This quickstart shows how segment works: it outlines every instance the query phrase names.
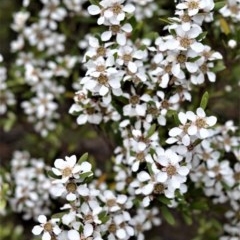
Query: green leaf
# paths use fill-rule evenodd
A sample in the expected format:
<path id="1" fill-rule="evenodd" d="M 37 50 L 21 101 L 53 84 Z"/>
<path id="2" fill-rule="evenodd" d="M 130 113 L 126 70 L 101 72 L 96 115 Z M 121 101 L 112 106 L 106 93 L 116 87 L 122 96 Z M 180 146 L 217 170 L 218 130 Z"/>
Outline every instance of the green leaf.
<path id="1" fill-rule="evenodd" d="M 161 209 L 162 214 L 165 220 L 171 225 L 175 225 L 175 220 L 172 214 L 166 206 L 162 206 Z"/>
<path id="2" fill-rule="evenodd" d="M 208 210 L 209 208 L 207 202 L 203 200 L 199 200 L 201 201 L 193 202 L 191 205 L 191 209 L 198 210 Z"/>
<path id="3" fill-rule="evenodd" d="M 47 175 L 52 178 L 57 179 L 61 179 L 61 176 L 58 176 L 54 174 L 52 170 L 48 170 L 50 171 L 47 171 Z"/>
<path id="4" fill-rule="evenodd" d="M 107 212 L 103 211 L 104 212 L 101 212 L 98 216 L 102 223 L 102 224 L 106 223 L 109 219 L 109 215 L 108 217 Z"/>
<path id="5" fill-rule="evenodd" d="M 159 18 L 159 20 L 163 22 L 168 24 L 172 24 L 172 21 L 167 18 Z"/>
<path id="6" fill-rule="evenodd" d="M 51 219 L 56 218 L 60 218 L 60 219 L 68 212 L 62 212 L 54 214 L 51 216 Z"/>
<path id="7" fill-rule="evenodd" d="M 147 138 L 151 137 L 155 132 L 156 130 L 156 124 L 153 124 L 150 128 L 147 133 Z"/>
<path id="8" fill-rule="evenodd" d="M 185 222 L 186 222 L 187 225 L 192 225 L 193 221 L 191 216 L 189 214 L 183 213 L 183 217 Z"/>
<path id="9" fill-rule="evenodd" d="M 84 179 L 93 175 L 94 174 L 90 171 L 91 172 L 85 172 L 80 174 L 80 176 L 83 180 Z"/>
<path id="10" fill-rule="evenodd" d="M 194 62 L 201 58 L 201 56 L 197 56 L 193 58 L 188 58 L 189 63 L 190 62 Z"/>
<path id="11" fill-rule="evenodd" d="M 221 18 L 220 21 L 220 25 L 222 32 L 226 35 L 228 35 L 230 32 L 230 28 L 227 22 L 224 18 Z"/>
<path id="12" fill-rule="evenodd" d="M 99 7 L 99 1 L 97 0 L 89 0 L 89 2 L 93 5 L 98 5 Z"/>
<path id="13" fill-rule="evenodd" d="M 207 91 L 203 94 L 200 104 L 200 107 L 205 110 L 207 106 L 209 98 L 209 95 Z"/>
<path id="14" fill-rule="evenodd" d="M 195 38 L 199 41 L 203 40 L 206 36 L 207 35 L 207 31 L 202 32 L 200 35 L 197 36 L 199 37 Z"/>
<path id="15" fill-rule="evenodd" d="M 215 72 L 218 72 L 223 70 L 227 67 L 222 63 L 224 62 L 219 62 L 212 68 L 213 72 L 217 73 Z"/>
<path id="16" fill-rule="evenodd" d="M 80 164 L 88 159 L 88 153 L 86 153 L 82 155 L 78 161 L 78 164 Z"/>
<path id="17" fill-rule="evenodd" d="M 171 203 L 170 199 L 169 199 L 164 196 L 159 196 L 157 199 L 162 203 L 166 205 L 170 204 Z"/>
<path id="18" fill-rule="evenodd" d="M 220 9 L 226 5 L 226 1 L 219 1 L 221 2 L 216 2 L 214 8 L 214 10 L 218 11 Z"/>

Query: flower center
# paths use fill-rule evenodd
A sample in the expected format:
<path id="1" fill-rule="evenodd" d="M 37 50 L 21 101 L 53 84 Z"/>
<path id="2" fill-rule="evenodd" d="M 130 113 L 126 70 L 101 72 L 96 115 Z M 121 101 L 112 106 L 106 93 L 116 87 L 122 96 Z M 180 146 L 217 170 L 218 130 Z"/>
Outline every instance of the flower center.
<path id="1" fill-rule="evenodd" d="M 186 23 L 186 22 L 190 22 L 191 20 L 190 16 L 186 14 L 184 14 L 181 18 L 182 21 Z"/>
<path id="2" fill-rule="evenodd" d="M 112 9 L 113 13 L 116 15 L 120 14 L 122 11 L 122 6 L 119 4 L 117 3 L 113 5 L 111 9 Z"/>
<path id="3" fill-rule="evenodd" d="M 63 169 L 62 172 L 63 177 L 67 177 L 71 175 L 72 171 L 72 169 L 68 167 L 67 167 Z"/>
<path id="4" fill-rule="evenodd" d="M 44 223 L 44 227 L 43 225 L 44 230 L 48 232 L 52 232 L 53 228 L 52 224 L 48 222 L 45 224 Z"/>
<path id="5" fill-rule="evenodd" d="M 123 58 L 124 62 L 127 63 L 132 60 L 132 58 L 131 54 L 124 54 L 122 58 Z"/>
<path id="6" fill-rule="evenodd" d="M 170 105 L 168 101 L 167 100 L 163 100 L 161 105 L 163 105 L 161 106 L 165 109 L 168 109 Z"/>
<path id="7" fill-rule="evenodd" d="M 199 7 L 199 3 L 196 1 L 190 1 L 188 4 L 188 9 L 193 10 L 194 9 L 198 9 Z"/>
<path id="8" fill-rule="evenodd" d="M 99 72 L 104 72 L 105 70 L 105 66 L 104 65 L 100 65 L 96 67 L 96 70 Z"/>
<path id="9" fill-rule="evenodd" d="M 66 187 L 67 191 L 72 193 L 76 191 L 77 187 L 77 185 L 75 183 L 71 182 L 67 184 Z"/>
<path id="10" fill-rule="evenodd" d="M 105 56 L 106 53 L 106 49 L 104 47 L 100 46 L 97 50 L 97 55 L 100 56 Z"/>
<path id="11" fill-rule="evenodd" d="M 115 233 L 117 229 L 116 225 L 113 223 L 109 225 L 108 230 L 110 233 Z"/>
<path id="12" fill-rule="evenodd" d="M 180 45 L 185 48 L 187 48 L 191 45 L 192 41 L 193 40 L 186 37 L 183 38 L 181 38 L 180 41 Z"/>
<path id="13" fill-rule="evenodd" d="M 148 113 L 154 116 L 158 115 L 158 109 L 155 107 L 149 107 L 148 109 Z"/>
<path id="14" fill-rule="evenodd" d="M 135 106 L 136 105 L 139 103 L 139 96 L 135 95 L 131 97 L 129 101 L 130 101 L 131 104 Z"/>
<path id="15" fill-rule="evenodd" d="M 108 83 L 108 79 L 106 75 L 101 74 L 98 78 L 99 79 L 97 79 L 100 84 L 103 85 L 107 84 Z"/>
<path id="16" fill-rule="evenodd" d="M 121 29 L 119 25 L 112 25 L 110 28 L 111 31 L 115 34 L 117 34 L 120 30 Z"/>
<path id="17" fill-rule="evenodd" d="M 106 201 L 108 202 L 106 203 L 108 207 L 112 207 L 116 205 L 116 200 L 114 199 L 110 199 Z"/>
<path id="18" fill-rule="evenodd" d="M 200 70 L 204 73 L 206 73 L 208 70 L 208 68 L 206 64 L 203 64 L 200 68 Z"/>
<path id="19" fill-rule="evenodd" d="M 200 118 L 196 120 L 196 125 L 198 128 L 202 128 L 206 127 L 207 124 L 206 123 L 204 119 Z"/>
<path id="20" fill-rule="evenodd" d="M 86 222 L 93 222 L 93 216 L 90 214 L 89 214 L 84 217 L 84 218 Z"/>
<path id="21" fill-rule="evenodd" d="M 136 154 L 136 159 L 140 161 L 141 162 L 143 162 L 145 160 L 145 156 L 144 152 L 140 152 Z"/>
<path id="22" fill-rule="evenodd" d="M 163 184 L 159 183 L 158 183 L 154 185 L 154 191 L 153 189 L 154 194 L 159 194 L 163 193 L 165 188 Z"/>
<path id="23" fill-rule="evenodd" d="M 180 53 L 177 57 L 177 61 L 180 63 L 185 63 L 187 59 L 187 57 L 185 55 L 181 54 Z"/>
<path id="24" fill-rule="evenodd" d="M 171 73 L 172 67 L 172 65 L 170 64 L 166 66 L 165 67 L 164 69 L 166 73 Z"/>
<path id="25" fill-rule="evenodd" d="M 171 177 L 171 176 L 175 175 L 177 171 L 175 166 L 170 165 L 166 167 L 166 169 L 167 175 Z"/>

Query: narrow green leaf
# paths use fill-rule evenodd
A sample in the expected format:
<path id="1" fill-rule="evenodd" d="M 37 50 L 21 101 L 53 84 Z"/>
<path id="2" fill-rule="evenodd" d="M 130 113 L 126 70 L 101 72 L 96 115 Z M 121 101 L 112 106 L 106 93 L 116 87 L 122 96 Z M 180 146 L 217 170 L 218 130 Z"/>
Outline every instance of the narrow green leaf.
<path id="1" fill-rule="evenodd" d="M 61 176 L 58 176 L 54 174 L 52 170 L 48 170 L 50 171 L 47 171 L 47 175 L 52 178 L 57 179 L 61 179 Z"/>
<path id="2" fill-rule="evenodd" d="M 230 32 L 230 28 L 227 22 L 224 18 L 221 18 L 220 21 L 220 25 L 222 32 L 226 35 L 228 35 Z"/>
<path id="3" fill-rule="evenodd" d="M 209 98 L 209 95 L 207 91 L 203 94 L 200 104 L 200 107 L 205 110 L 207 106 Z"/>
<path id="4" fill-rule="evenodd" d="M 214 8 L 214 10 L 218 11 L 220 9 L 226 5 L 226 1 L 219 1 L 221 2 L 216 2 Z"/>
<path id="5" fill-rule="evenodd" d="M 148 131 L 147 136 L 147 138 L 151 137 L 155 132 L 156 128 L 156 124 L 153 124 Z"/>
<path id="6" fill-rule="evenodd" d="M 93 175 L 94 174 L 90 171 L 91 172 L 85 172 L 80 174 L 80 177 L 83 179 L 89 177 Z"/>
<path id="7" fill-rule="evenodd" d="M 165 220 L 171 225 L 175 225 L 175 220 L 172 214 L 166 206 L 162 206 L 161 209 L 162 214 Z"/>
<path id="8" fill-rule="evenodd" d="M 82 155 L 78 161 L 78 164 L 80 164 L 85 161 L 86 161 L 88 157 L 88 153 L 86 153 Z"/>
<path id="9" fill-rule="evenodd" d="M 162 203 L 166 205 L 170 204 L 171 203 L 170 199 L 169 199 L 164 196 L 159 196 L 157 199 Z"/>

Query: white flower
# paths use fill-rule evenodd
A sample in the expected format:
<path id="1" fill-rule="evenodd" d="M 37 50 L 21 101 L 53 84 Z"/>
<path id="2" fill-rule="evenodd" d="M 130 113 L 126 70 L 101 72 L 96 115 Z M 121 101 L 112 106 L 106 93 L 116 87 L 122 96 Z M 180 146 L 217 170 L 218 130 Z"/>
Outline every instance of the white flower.
<path id="1" fill-rule="evenodd" d="M 122 21 L 126 18 L 125 17 L 126 13 L 133 13 L 135 9 L 135 7 L 131 4 L 127 4 L 123 5 L 121 4 L 125 1 L 123 0 L 103 0 L 99 2 L 100 6 L 100 7 L 96 5 L 92 5 L 88 7 L 88 12 L 92 15 L 96 15 L 101 14 L 97 21 L 99 25 L 106 24 L 104 25 L 109 25 L 109 24 L 113 25 L 117 25 Z"/>
<path id="2" fill-rule="evenodd" d="M 198 14 L 199 11 L 202 10 L 205 12 L 209 12 L 214 8 L 214 4 L 213 0 L 184 0 L 175 7 L 178 9 L 186 9 L 188 13 L 189 16 L 193 16 L 197 14 Z"/>
<path id="3" fill-rule="evenodd" d="M 198 108 L 196 112 L 197 114 L 192 113 L 194 112 L 188 111 L 187 110 L 186 115 L 187 119 L 191 121 L 191 125 L 188 127 L 187 131 L 189 135 L 195 135 L 203 139 L 203 138 L 207 138 L 209 136 L 209 132 L 207 128 L 211 127 L 215 125 L 217 121 L 217 118 L 214 116 L 206 117 L 205 111 L 201 108 Z"/>
<path id="4" fill-rule="evenodd" d="M 56 159 L 54 163 L 55 168 L 52 168 L 53 173 L 58 176 L 62 176 L 62 178 L 60 182 L 67 182 L 71 177 L 78 178 L 79 178 L 79 173 L 88 172 L 92 171 L 91 170 L 91 164 L 87 162 L 82 162 L 81 165 L 77 164 L 77 159 L 75 155 L 73 155 L 69 157 L 67 156 L 66 155 L 65 160 L 61 159 Z"/>
<path id="5" fill-rule="evenodd" d="M 159 169 L 153 165 L 153 171 L 155 172 L 156 180 L 157 182 L 162 183 L 167 183 L 168 187 L 171 192 L 174 192 L 175 189 L 179 189 L 182 183 L 184 183 L 189 172 L 189 168 L 186 166 L 181 166 L 180 164 L 180 160 L 181 162 L 182 158 L 170 149 L 167 149 L 165 152 L 163 149 L 159 148 L 157 150 L 157 156 L 154 157 L 155 161 L 159 164 L 160 164 L 161 168 Z"/>
<path id="6" fill-rule="evenodd" d="M 127 34 L 131 33 L 132 31 L 132 26 L 128 23 L 127 23 L 122 26 L 120 25 L 112 25 L 109 27 L 109 31 L 106 31 L 101 34 L 101 39 L 102 41 L 106 41 L 110 40 L 110 38 L 114 35 L 116 35 L 116 40 L 118 44 L 122 46 L 126 44 L 127 38 Z"/>
<path id="7" fill-rule="evenodd" d="M 42 215 L 41 214 L 38 218 L 38 220 L 40 223 L 40 225 L 36 225 L 32 230 L 32 233 L 35 235 L 40 235 L 43 231 L 42 240 L 50 240 L 52 239 L 52 235 L 56 235 L 55 236 L 60 234 L 61 230 L 56 223 L 60 220 L 58 219 L 52 219 L 49 221 L 48 222 L 46 216 Z"/>

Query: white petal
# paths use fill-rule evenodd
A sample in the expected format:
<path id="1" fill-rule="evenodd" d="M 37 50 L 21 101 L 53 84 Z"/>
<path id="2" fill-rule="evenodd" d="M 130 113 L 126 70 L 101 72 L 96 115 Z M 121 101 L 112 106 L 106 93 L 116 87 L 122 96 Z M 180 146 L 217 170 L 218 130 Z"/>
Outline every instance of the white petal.
<path id="1" fill-rule="evenodd" d="M 211 116 L 206 118 L 206 122 L 210 127 L 215 125 L 217 121 L 217 118 L 215 116 Z"/>
<path id="2" fill-rule="evenodd" d="M 44 232 L 42 238 L 42 240 L 51 240 L 51 234 L 50 236 L 49 232 Z"/>
<path id="3" fill-rule="evenodd" d="M 42 227 L 38 225 L 36 226 L 34 226 L 33 230 L 32 228 L 32 233 L 35 235 L 40 235 L 43 230 L 43 227 Z"/>
<path id="4" fill-rule="evenodd" d="M 151 183 L 148 184 L 142 187 L 142 193 L 147 196 L 148 195 L 152 193 L 153 189 L 153 184 Z"/>
<path id="5" fill-rule="evenodd" d="M 187 120 L 186 114 L 182 113 L 181 111 L 178 115 L 178 117 L 181 123 L 184 124 L 188 121 Z"/>
<path id="6" fill-rule="evenodd" d="M 46 223 L 47 221 L 47 219 L 45 215 L 41 215 L 38 217 L 38 221 L 41 223 Z"/>
<path id="7" fill-rule="evenodd" d="M 99 91 L 99 94 L 102 96 L 106 95 L 109 91 L 109 90 L 106 86 L 102 85 Z"/>
<path id="8" fill-rule="evenodd" d="M 123 8 L 124 11 L 129 13 L 133 13 L 135 10 L 135 9 L 134 5 L 130 4 L 126 4 Z"/>
<path id="9" fill-rule="evenodd" d="M 126 237 L 126 233 L 124 229 L 118 229 L 116 232 L 116 236 L 120 239 L 125 239 Z"/>
<path id="10" fill-rule="evenodd" d="M 174 137 L 180 135 L 183 131 L 183 130 L 177 127 L 172 128 L 169 132 L 169 136 Z"/>
<path id="11" fill-rule="evenodd" d="M 143 182 L 151 179 L 150 175 L 146 172 L 145 171 L 141 171 L 143 172 L 138 173 L 137 177 L 139 181 Z"/>
<path id="12" fill-rule="evenodd" d="M 194 63 L 190 62 L 186 62 L 185 65 L 187 69 L 190 73 L 195 73 L 198 69 L 198 65 L 197 64 L 193 62 Z"/>
<path id="13" fill-rule="evenodd" d="M 200 129 L 199 133 L 201 138 L 203 139 L 208 137 L 209 135 L 209 131 L 206 129 L 202 129 L 204 128 Z"/>
<path id="14" fill-rule="evenodd" d="M 215 73 L 211 72 L 207 72 L 207 75 L 210 82 L 215 82 L 216 81 L 216 77 Z"/>
<path id="15" fill-rule="evenodd" d="M 167 182 L 165 181 L 169 178 L 168 177 L 166 172 L 159 172 L 156 177 L 157 181 L 158 182 L 162 183 Z"/>
<path id="16" fill-rule="evenodd" d="M 67 200 L 70 201 L 75 201 L 76 199 L 76 195 L 72 193 L 69 193 L 66 197 Z"/>
<path id="17" fill-rule="evenodd" d="M 184 146 L 189 146 L 190 144 L 190 137 L 186 134 L 185 134 L 182 139 L 182 144 L 183 142 Z"/>
<path id="18" fill-rule="evenodd" d="M 147 147 L 145 143 L 143 142 L 139 142 L 137 145 L 139 151 L 144 151 L 146 148 Z"/>
<path id="19" fill-rule="evenodd" d="M 129 72 L 130 70 L 132 73 L 136 73 L 137 71 L 137 65 L 133 62 L 129 62 L 128 65 Z"/>
<path id="20" fill-rule="evenodd" d="M 88 116 L 86 115 L 80 115 L 77 119 L 77 123 L 78 125 L 82 125 L 86 123 L 88 119 Z"/>
<path id="21" fill-rule="evenodd" d="M 199 117 L 204 118 L 206 116 L 205 112 L 202 108 L 198 108 L 196 112 Z"/>
<path id="22" fill-rule="evenodd" d="M 168 138 L 166 141 L 166 143 L 171 144 L 172 144 L 178 141 L 178 139 L 176 138 L 170 137 L 172 138 Z"/>
<path id="23" fill-rule="evenodd" d="M 184 176 L 188 175 L 189 171 L 189 170 L 186 166 L 182 166 L 178 169 L 178 173 L 183 176 Z"/>
<path id="24" fill-rule="evenodd" d="M 132 32 L 133 28 L 132 28 L 131 24 L 127 23 L 122 26 L 122 30 L 128 33 Z"/>
<path id="25" fill-rule="evenodd" d="M 116 39 L 117 43 L 122 46 L 126 44 L 126 37 L 125 33 L 118 33 Z"/>
<path id="26" fill-rule="evenodd" d="M 69 230 L 67 236 L 68 234 L 68 239 L 71 240 L 75 240 L 80 239 L 80 235 L 78 231 L 71 229 L 73 230 Z"/>
<path id="27" fill-rule="evenodd" d="M 196 52 L 199 53 L 204 51 L 204 45 L 198 42 L 193 42 L 195 43 L 191 44 L 191 48 Z"/>
<path id="28" fill-rule="evenodd" d="M 93 233 L 93 226 L 90 224 L 86 224 L 84 227 L 84 237 L 86 238 L 92 235 Z"/>
<path id="29" fill-rule="evenodd" d="M 96 15 L 100 13 L 101 11 L 101 9 L 96 5 L 91 5 L 88 7 L 88 11 L 90 15 Z"/>
<path id="30" fill-rule="evenodd" d="M 195 135 L 197 132 L 197 127 L 195 125 L 191 125 L 188 129 L 187 131 L 189 135 Z"/>
<path id="31" fill-rule="evenodd" d="M 104 41 L 108 41 L 112 36 L 112 32 L 110 31 L 106 31 L 102 33 L 101 36 L 101 40 Z"/>

